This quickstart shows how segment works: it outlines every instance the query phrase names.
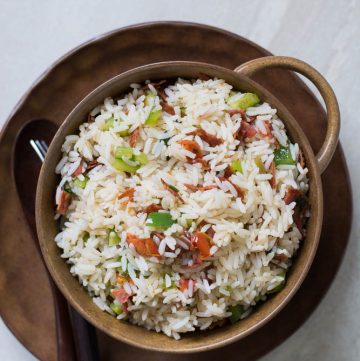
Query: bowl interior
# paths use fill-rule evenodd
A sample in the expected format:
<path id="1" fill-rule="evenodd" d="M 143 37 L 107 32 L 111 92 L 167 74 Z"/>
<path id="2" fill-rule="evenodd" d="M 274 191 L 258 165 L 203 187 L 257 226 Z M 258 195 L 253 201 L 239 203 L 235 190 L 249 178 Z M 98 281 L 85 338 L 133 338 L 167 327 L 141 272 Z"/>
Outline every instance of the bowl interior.
<path id="1" fill-rule="evenodd" d="M 115 338 L 138 347 L 165 352 L 188 352 L 203 351 L 226 344 L 246 336 L 263 325 L 285 306 L 299 287 L 307 273 L 316 251 L 322 224 L 322 208 L 323 204 L 321 182 L 315 158 L 307 138 L 293 117 L 275 97 L 255 82 L 230 70 L 213 65 L 190 62 L 168 62 L 144 66 L 121 74 L 101 85 L 80 102 L 63 123 L 51 144 L 41 171 L 38 183 L 36 202 L 36 215 L 39 240 L 43 255 L 50 273 L 63 294 L 78 312 L 96 327 Z M 256 307 L 250 316 L 238 323 L 211 330 L 186 334 L 179 342 L 164 335 L 124 322 L 119 321 L 96 306 L 77 280 L 70 274 L 68 265 L 60 256 L 61 252 L 53 240 L 58 231 L 58 226 L 54 218 L 54 207 L 53 203 L 58 177 L 55 173 L 55 168 L 61 157 L 61 146 L 68 134 L 77 133 L 79 125 L 85 121 L 89 112 L 107 97 L 120 95 L 130 89 L 128 84 L 142 82 L 147 79 L 158 80 L 180 77 L 187 78 L 198 78 L 204 75 L 221 78 L 239 90 L 256 92 L 262 100 L 269 102 L 272 106 L 278 109 L 278 114 L 285 124 L 291 139 L 299 144 L 304 154 L 309 172 L 309 199 L 311 207 L 311 215 L 307 227 L 307 235 L 300 248 L 288 275 L 286 287 L 280 292 L 269 297 L 266 302 Z"/>

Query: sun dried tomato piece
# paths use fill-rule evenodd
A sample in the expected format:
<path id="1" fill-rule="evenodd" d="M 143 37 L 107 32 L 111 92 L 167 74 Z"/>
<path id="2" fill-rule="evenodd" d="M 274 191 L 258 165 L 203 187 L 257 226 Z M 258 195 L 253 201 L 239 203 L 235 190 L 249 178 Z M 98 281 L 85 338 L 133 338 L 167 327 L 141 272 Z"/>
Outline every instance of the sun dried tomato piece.
<path id="1" fill-rule="evenodd" d="M 139 128 L 137 128 L 131 133 L 129 143 L 131 147 L 135 147 L 135 146 L 140 134 L 140 132 Z"/>
<path id="2" fill-rule="evenodd" d="M 196 231 L 193 236 L 191 240 L 192 240 L 192 244 L 194 248 L 198 249 L 200 253 L 202 259 L 207 259 L 210 255 L 211 244 L 213 243 L 213 242 L 212 238 L 207 234 L 203 232 L 197 231 Z"/>
<path id="3" fill-rule="evenodd" d="M 202 152 L 200 147 L 198 143 L 192 140 L 190 140 L 184 139 L 179 142 L 186 150 L 194 154 L 195 154 L 195 159 L 203 157 L 202 156 Z"/>
<path id="4" fill-rule="evenodd" d="M 286 205 L 287 205 L 295 201 L 296 202 L 298 198 L 302 195 L 301 191 L 292 187 L 288 187 L 286 194 L 284 198 L 284 201 Z"/>
<path id="5" fill-rule="evenodd" d="M 67 211 L 70 204 L 71 197 L 70 193 L 69 193 L 65 191 L 61 191 L 59 203 L 57 207 L 57 212 L 62 215 L 65 215 Z"/>
<path id="6" fill-rule="evenodd" d="M 175 115 L 176 114 L 175 110 L 172 105 L 171 105 L 164 101 L 162 101 L 161 104 L 163 110 L 167 113 L 171 115 Z"/>
<path id="7" fill-rule="evenodd" d="M 128 234 L 127 236 L 127 240 L 128 244 L 132 244 L 134 247 L 137 253 L 145 257 L 152 257 L 150 256 L 158 257 L 160 256 L 157 245 L 156 244 L 151 238 L 140 238 L 132 234 Z"/>
<path id="8" fill-rule="evenodd" d="M 272 176 L 272 177 L 269 182 L 270 182 L 271 187 L 274 189 L 276 188 L 276 184 L 275 171 L 275 163 L 273 160 L 270 166 L 269 171 Z"/>
<path id="9" fill-rule="evenodd" d="M 133 201 L 134 193 L 135 193 L 135 189 L 133 188 L 129 188 L 126 190 L 118 196 L 119 201 L 120 200 L 124 198 L 128 198 L 129 201 Z"/>
<path id="10" fill-rule="evenodd" d="M 153 212 L 157 212 L 163 208 L 159 205 L 154 203 L 145 208 L 144 212 L 148 214 Z"/>
<path id="11" fill-rule="evenodd" d="M 122 288 L 115 289 L 111 291 L 111 293 L 121 304 L 125 304 L 128 300 L 131 295 L 126 292 L 124 288 L 120 287 Z"/>
<path id="12" fill-rule="evenodd" d="M 189 133 L 187 134 L 191 135 L 198 136 L 203 140 L 209 144 L 210 146 L 214 147 L 223 143 L 223 139 L 217 137 L 207 132 L 204 129 L 200 128 L 196 129 L 196 130 Z"/>
<path id="13" fill-rule="evenodd" d="M 86 170 L 89 171 L 91 170 L 100 164 L 97 160 L 94 160 L 87 163 L 87 165 Z"/>

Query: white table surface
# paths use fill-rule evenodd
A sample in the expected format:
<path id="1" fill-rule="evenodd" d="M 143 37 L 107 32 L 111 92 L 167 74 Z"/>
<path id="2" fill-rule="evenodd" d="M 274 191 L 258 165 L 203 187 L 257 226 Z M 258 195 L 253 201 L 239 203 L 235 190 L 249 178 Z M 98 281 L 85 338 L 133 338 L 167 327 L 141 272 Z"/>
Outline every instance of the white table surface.
<path id="1" fill-rule="evenodd" d="M 0 127 L 19 99 L 39 75 L 52 63 L 70 49 L 95 36 L 120 27 L 140 22 L 160 20 L 182 20 L 208 24 L 229 30 L 251 39 L 276 54 L 294 56 L 310 63 L 325 75 L 334 88 L 340 104 L 342 116 L 341 140 L 349 167 L 353 186 L 354 203 L 359 205 L 360 160 L 360 116 L 358 112 L 350 112 L 360 104 L 360 0 L 332 0 L 274 0 L 270 1 L 254 0 L 250 1 L 222 0 L 183 0 L 179 2 L 158 0 L 147 1 L 95 0 L 78 1 L 74 0 L 0 0 L 0 40 L 1 56 L 0 79 Z M 350 242 L 341 269 L 324 300 L 304 325 L 284 343 L 262 359 L 262 361 L 309 360 L 357 361 L 360 356 L 360 249 L 358 239 L 360 235 L 359 206 L 354 208 L 354 219 Z M 5 361 L 31 360 L 35 359 L 14 337 L 0 320 L 0 360 Z"/>

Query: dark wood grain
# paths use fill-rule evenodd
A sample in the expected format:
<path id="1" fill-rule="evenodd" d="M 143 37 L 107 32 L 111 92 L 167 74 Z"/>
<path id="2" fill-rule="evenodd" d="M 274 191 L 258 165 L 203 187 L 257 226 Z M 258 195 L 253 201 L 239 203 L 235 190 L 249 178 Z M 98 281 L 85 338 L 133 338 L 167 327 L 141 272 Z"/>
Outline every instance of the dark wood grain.
<path id="1" fill-rule="evenodd" d="M 267 55 L 267 51 L 240 37 L 214 28 L 182 23 L 159 23 L 133 27 L 114 32 L 84 46 L 63 59 L 37 84 L 15 110 L 3 131 L 0 143 L 0 202 L 10 207 L 0 207 L 0 232 L 2 236 L 0 255 L 0 291 L 8 297 L 0 297 L 0 312 L 5 322 L 24 345 L 41 359 L 52 360 L 56 359 L 54 321 L 51 297 L 43 266 L 35 250 L 28 245 L 29 230 L 20 214 L 20 208 L 10 176 L 10 166 L 9 157 L 16 133 L 25 122 L 34 117 L 45 117 L 60 124 L 72 108 L 90 91 L 104 81 L 125 70 L 151 62 L 169 60 L 193 60 L 209 62 L 227 67 L 231 69 L 248 60 Z M 325 198 L 323 231 L 317 255 L 309 275 L 295 297 L 279 315 L 259 331 L 237 343 L 211 352 L 184 356 L 170 355 L 175 360 L 204 360 L 210 358 L 228 360 L 238 359 L 240 353 L 242 360 L 253 360 L 267 352 L 283 341 L 301 325 L 316 307 L 331 283 L 341 262 L 346 246 L 350 228 L 352 205 L 351 190 L 345 162 L 339 146 L 329 167 L 323 176 L 323 185 Z M 255 79 L 279 98 L 301 124 L 315 151 L 320 148 L 326 127 L 324 111 L 314 96 L 297 77 L 283 70 L 271 70 L 255 75 Z M 100 351 L 104 360 L 168 360 L 168 355 L 143 351 L 115 341 L 99 332 Z M 340 215 L 337 211 L 338 206 L 344 210 Z M 74 66 L 79 72 L 73 77 Z"/>

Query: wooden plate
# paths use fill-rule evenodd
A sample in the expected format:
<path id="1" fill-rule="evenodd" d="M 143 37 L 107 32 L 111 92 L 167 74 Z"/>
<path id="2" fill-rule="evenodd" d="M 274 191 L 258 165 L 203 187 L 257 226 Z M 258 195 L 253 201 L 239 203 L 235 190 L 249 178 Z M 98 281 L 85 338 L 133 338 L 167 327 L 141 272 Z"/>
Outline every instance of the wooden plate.
<path id="1" fill-rule="evenodd" d="M 253 43 L 232 33 L 202 25 L 177 22 L 158 22 L 137 25 L 114 31 L 79 47 L 63 57 L 44 74 L 21 100 L 3 128 L 0 140 L 0 205 L 0 232 L 1 236 L 0 259 L 0 312 L 6 324 L 25 347 L 42 360 L 56 360 L 56 349 L 54 319 L 51 295 L 42 263 L 30 239 L 30 233 L 22 213 L 11 174 L 10 163 L 12 148 L 17 132 L 29 120 L 35 118 L 46 118 L 60 124 L 73 107 L 89 92 L 106 80 L 128 69 L 148 63 L 169 60 L 194 60 L 217 64 L 233 69 L 244 61 L 271 54 Z M 320 302 L 332 281 L 340 265 L 347 243 L 351 225 L 352 206 L 351 187 L 340 144 L 330 165 L 322 177 L 325 201 L 324 225 L 318 251 L 310 272 L 298 293 L 280 314 L 259 331 L 232 345 L 205 353 L 186 355 L 171 355 L 172 360 L 201 360 L 212 359 L 235 360 L 240 351 L 243 361 L 253 360 L 265 354 L 287 338 L 303 323 Z M 269 70 L 253 78 L 277 96 L 301 124 L 315 152 L 320 148 L 326 128 L 325 113 L 313 94 L 297 76 L 284 70 Z M 167 360 L 169 355 L 145 351 L 117 342 L 99 331 L 98 338 L 101 355 L 103 360 Z"/>

